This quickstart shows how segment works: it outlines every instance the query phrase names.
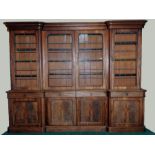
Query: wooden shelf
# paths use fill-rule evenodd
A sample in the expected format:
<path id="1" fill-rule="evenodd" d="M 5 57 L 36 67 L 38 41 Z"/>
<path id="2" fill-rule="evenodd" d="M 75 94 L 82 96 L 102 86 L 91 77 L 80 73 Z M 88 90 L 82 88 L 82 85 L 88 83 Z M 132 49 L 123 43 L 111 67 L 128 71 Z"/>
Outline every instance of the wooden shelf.
<path id="1" fill-rule="evenodd" d="M 15 62 L 19 63 L 22 62 L 29 63 L 34 62 L 38 62 L 35 60 L 16 60 Z"/>
<path id="2" fill-rule="evenodd" d="M 114 74 L 116 78 L 117 77 L 126 77 L 135 76 L 136 78 L 136 74 Z"/>
<path id="3" fill-rule="evenodd" d="M 101 72 L 96 73 L 98 72 L 94 73 L 80 73 L 80 75 L 103 75 L 103 73 Z"/>
<path id="4" fill-rule="evenodd" d="M 103 61 L 103 59 L 100 59 L 96 60 L 98 59 L 94 60 L 96 59 L 92 60 L 87 59 L 85 60 L 79 60 L 79 62 L 87 62 L 96 61 L 94 62 L 98 61 L 97 62 Z"/>
<path id="5" fill-rule="evenodd" d="M 115 42 L 115 45 L 136 45 L 138 43 L 134 41 L 127 42 L 123 41 L 124 42 Z"/>
<path id="6" fill-rule="evenodd" d="M 36 44 L 38 43 L 30 43 L 32 42 L 26 43 L 28 42 L 24 43 L 25 42 L 21 43 L 23 42 L 19 43 L 16 43 L 15 41 L 15 45 L 16 44 L 29 45 Z"/>
<path id="7" fill-rule="evenodd" d="M 72 60 L 48 60 L 48 62 L 72 62 Z"/>
<path id="8" fill-rule="evenodd" d="M 61 42 L 63 43 L 59 42 L 48 42 L 48 44 L 64 44 L 62 45 L 66 44 L 66 45 L 70 44 L 69 45 L 73 43 L 67 43 L 63 42 L 65 43 Z"/>
<path id="9" fill-rule="evenodd" d="M 123 34 L 125 35 L 130 34 L 128 35 L 133 34 L 137 34 L 137 32 L 127 31 L 129 32 L 124 31 L 126 32 L 121 31 L 123 32 L 118 32 L 114 33 L 117 35 L 118 34 Z"/>
<path id="10" fill-rule="evenodd" d="M 15 75 L 15 77 L 37 77 L 37 75 Z"/>
<path id="11" fill-rule="evenodd" d="M 113 54 L 114 53 L 124 53 L 137 52 L 134 50 L 114 50 Z"/>
<path id="12" fill-rule="evenodd" d="M 138 59 L 117 59 L 113 58 L 113 61 L 136 61 Z"/>
<path id="13" fill-rule="evenodd" d="M 29 70 L 18 69 L 20 70 L 16 69 L 16 71 L 36 71 L 38 70 L 27 69 Z"/>
<path id="14" fill-rule="evenodd" d="M 101 44 L 102 46 L 103 42 L 79 42 L 79 44 Z"/>
<path id="15" fill-rule="evenodd" d="M 17 52 L 27 52 L 36 51 L 36 48 L 25 48 L 21 49 L 16 49 Z"/>
<path id="16" fill-rule="evenodd" d="M 136 70 L 136 68 L 130 68 L 132 69 L 124 68 L 114 68 L 114 70 Z"/>
<path id="17" fill-rule="evenodd" d="M 50 79 L 59 79 L 57 80 L 62 79 L 71 79 L 73 78 L 68 76 L 66 77 L 47 77 Z"/>
<path id="18" fill-rule="evenodd" d="M 70 73 L 49 73 L 49 75 L 73 75 Z"/>
<path id="19" fill-rule="evenodd" d="M 104 49 L 100 48 L 81 48 L 78 50 L 87 51 L 96 51 L 100 50 L 100 51 Z"/>
<path id="20" fill-rule="evenodd" d="M 48 51 L 72 51 L 72 49 L 66 49 L 68 48 L 60 49 L 55 48 L 57 49 L 53 48 L 54 49 L 50 48 L 49 47 Z"/>

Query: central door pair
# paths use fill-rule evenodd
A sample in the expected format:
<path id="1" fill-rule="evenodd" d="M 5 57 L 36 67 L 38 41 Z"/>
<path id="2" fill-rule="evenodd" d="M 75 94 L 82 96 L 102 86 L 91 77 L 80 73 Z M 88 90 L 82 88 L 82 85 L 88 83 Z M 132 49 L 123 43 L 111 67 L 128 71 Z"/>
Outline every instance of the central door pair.
<path id="1" fill-rule="evenodd" d="M 61 125 L 68 126 L 105 126 L 106 118 L 106 103 L 107 101 L 106 96 L 102 91 L 108 87 L 108 71 L 107 73 L 108 66 L 108 62 L 107 39 L 105 40 L 107 33 L 106 31 L 98 30 L 87 30 L 83 31 L 55 31 L 43 32 L 43 50 L 43 67 L 44 75 L 43 79 L 44 83 L 44 89 L 49 91 L 46 96 L 47 122 L 47 126 L 57 126 Z"/>
<path id="2" fill-rule="evenodd" d="M 47 115 L 48 113 L 47 120 L 47 124 L 48 126 L 67 125 L 80 125 L 99 126 L 105 126 L 106 122 L 106 98 L 102 97 L 85 97 L 74 99 L 76 98 L 66 98 L 62 97 L 64 98 L 48 98 L 46 104 L 47 102 Z"/>

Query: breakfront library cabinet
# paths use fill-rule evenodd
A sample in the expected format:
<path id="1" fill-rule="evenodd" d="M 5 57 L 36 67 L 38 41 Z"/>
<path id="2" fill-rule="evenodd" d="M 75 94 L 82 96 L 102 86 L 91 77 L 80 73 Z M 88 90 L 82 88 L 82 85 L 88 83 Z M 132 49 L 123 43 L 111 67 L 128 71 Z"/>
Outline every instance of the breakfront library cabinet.
<path id="1" fill-rule="evenodd" d="M 109 21 L 97 23 L 53 23 L 31 22 L 9 22 L 3 23 L 7 26 L 10 36 L 11 90 L 7 91 L 9 104 L 9 126 L 8 130 L 12 132 L 43 132 L 84 131 L 107 131 L 111 132 L 130 131 L 144 131 L 144 103 L 145 91 L 141 87 L 141 75 L 142 29 L 147 21 L 142 20 L 134 21 L 121 21 Z"/>

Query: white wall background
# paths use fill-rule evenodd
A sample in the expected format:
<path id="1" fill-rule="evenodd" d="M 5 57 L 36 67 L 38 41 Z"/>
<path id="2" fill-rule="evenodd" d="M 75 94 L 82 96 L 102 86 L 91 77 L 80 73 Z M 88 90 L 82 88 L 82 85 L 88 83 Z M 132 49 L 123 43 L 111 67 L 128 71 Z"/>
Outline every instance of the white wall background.
<path id="1" fill-rule="evenodd" d="M 7 30 L 3 24 L 2 20 L 0 20 L 0 134 L 1 134 L 7 130 L 8 124 L 8 107 L 7 96 L 5 92 L 10 89 L 10 75 L 9 56 L 9 35 L 7 31 Z"/>
<path id="2" fill-rule="evenodd" d="M 155 20 L 148 20 L 144 29 L 143 30 L 143 43 L 142 52 L 143 50 L 142 57 L 142 88 L 146 89 L 147 90 L 145 102 L 145 126 L 149 129 L 155 132 L 155 86 L 154 82 L 155 78 L 155 30 Z M 9 123 L 8 116 L 8 104 L 7 97 L 5 92 L 10 89 L 10 68 L 9 64 L 10 60 L 9 53 L 9 35 L 6 28 L 3 24 L 4 21 L 11 21 L 9 20 L 0 20 L 0 74 L 0 125 L 0 134 L 4 133 L 7 129 Z M 73 21 L 71 22 L 78 21 L 85 21 L 83 20 L 40 20 L 39 21 L 57 22 L 66 21 L 68 22 Z M 88 21 L 105 21 L 103 20 L 85 20 Z M 13 21 L 18 21 L 16 20 L 10 20 Z"/>
<path id="3" fill-rule="evenodd" d="M 148 20 L 143 30 L 143 34 L 142 55 L 142 88 L 146 89 L 147 91 L 145 101 L 145 126 L 149 129 L 155 132 L 155 81 L 154 83 L 155 77 L 155 20 Z"/>

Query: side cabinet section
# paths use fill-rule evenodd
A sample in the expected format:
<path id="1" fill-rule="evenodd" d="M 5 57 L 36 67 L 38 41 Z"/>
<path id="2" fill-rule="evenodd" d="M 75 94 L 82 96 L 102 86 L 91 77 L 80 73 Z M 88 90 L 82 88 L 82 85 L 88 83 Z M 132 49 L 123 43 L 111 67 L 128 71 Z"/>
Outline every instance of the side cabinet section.
<path id="1" fill-rule="evenodd" d="M 129 93 L 123 94 L 120 92 L 115 94 L 110 98 L 109 109 L 109 131 L 143 131 L 144 129 L 144 123 L 143 125 L 144 118 L 143 113 L 144 115 L 144 97 L 140 95 L 142 94 L 140 92 L 136 94 L 136 93 L 131 92 Z M 135 96 L 134 95 L 134 94 L 138 95 L 139 93 L 139 96 Z M 133 95 L 134 96 L 129 96 L 131 95 L 129 94 Z M 116 96 L 117 94 L 117 98 Z"/>
<path id="2" fill-rule="evenodd" d="M 140 98 L 132 98 L 128 99 L 120 98 L 115 98 L 110 100 L 111 114 L 111 118 L 110 122 L 112 126 L 137 126 L 142 124 L 140 116 L 141 114 L 141 110 L 143 107 L 143 100 Z"/>
<path id="3" fill-rule="evenodd" d="M 27 93 L 9 93 L 8 95 L 9 101 L 10 125 L 9 130 L 12 131 L 23 131 L 21 132 L 35 131 L 42 132 L 44 129 L 44 99 L 40 96 L 42 96 L 41 94 Z M 41 97 L 36 97 L 39 96 Z"/>

